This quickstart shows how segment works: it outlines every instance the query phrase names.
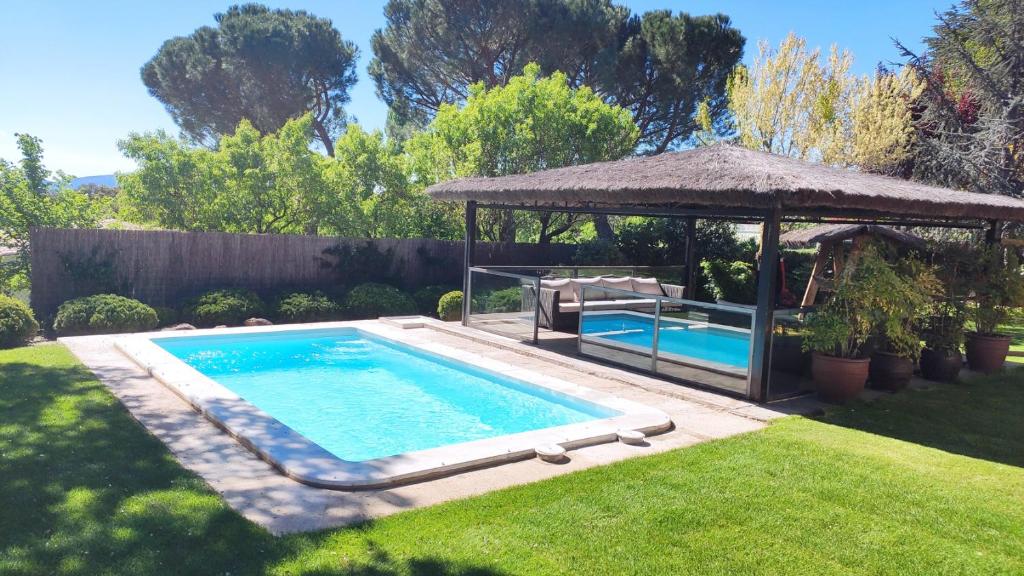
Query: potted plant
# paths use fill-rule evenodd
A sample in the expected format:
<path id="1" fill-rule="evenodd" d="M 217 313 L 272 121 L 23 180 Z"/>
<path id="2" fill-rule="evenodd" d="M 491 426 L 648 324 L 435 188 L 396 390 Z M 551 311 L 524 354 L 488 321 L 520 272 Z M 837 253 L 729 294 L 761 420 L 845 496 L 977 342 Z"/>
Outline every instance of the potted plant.
<path id="1" fill-rule="evenodd" d="M 919 329 L 924 315 L 930 308 L 935 295 L 939 292 L 939 282 L 932 270 L 916 259 L 906 257 L 896 265 L 890 265 L 878 252 L 874 251 L 861 260 L 863 289 L 869 292 L 874 304 L 871 311 L 876 339 L 876 346 L 871 355 L 869 379 L 873 387 L 891 391 L 897 391 L 907 386 L 913 376 L 914 364 L 921 354 L 921 343 Z"/>
<path id="2" fill-rule="evenodd" d="M 873 325 L 871 315 L 875 297 L 869 286 L 863 281 L 870 276 L 871 270 L 866 270 L 860 265 L 862 259 L 871 262 L 874 248 L 869 245 L 864 248 L 867 258 L 860 258 L 856 266 L 848 266 L 837 280 L 832 297 L 809 316 L 806 322 L 803 349 L 812 352 L 812 375 L 819 397 L 830 402 L 843 402 L 855 398 L 863 391 L 868 375 L 870 359 L 864 354 L 864 345 L 871 333 Z"/>
<path id="3" fill-rule="evenodd" d="M 1005 363 L 1012 337 L 997 332 L 999 326 L 1007 320 L 1011 309 L 1024 305 L 1024 277 L 1021 272 L 1019 259 L 1013 251 L 1005 251 L 1001 245 L 989 245 L 979 250 L 967 277 L 971 278 L 970 289 L 970 304 L 967 309 L 976 330 L 966 334 L 966 348 L 968 364 L 972 370 L 988 373 L 999 371 Z"/>
<path id="4" fill-rule="evenodd" d="M 920 366 L 922 376 L 929 380 L 948 382 L 956 379 L 962 367 L 963 361 L 961 350 L 964 339 L 964 324 L 965 320 L 963 307 L 954 301 L 945 301 L 936 305 L 932 313 L 925 321 L 924 336 L 925 346 L 921 353 Z"/>

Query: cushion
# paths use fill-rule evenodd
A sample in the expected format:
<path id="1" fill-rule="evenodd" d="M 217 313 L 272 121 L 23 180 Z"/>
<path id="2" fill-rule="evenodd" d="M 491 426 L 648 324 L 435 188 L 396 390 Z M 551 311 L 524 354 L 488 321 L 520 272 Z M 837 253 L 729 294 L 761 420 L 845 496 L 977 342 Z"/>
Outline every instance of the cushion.
<path id="1" fill-rule="evenodd" d="M 574 301 L 574 294 L 572 286 L 569 279 L 559 279 L 555 280 L 541 280 L 540 284 L 542 288 L 557 290 L 559 293 L 559 302 L 570 302 Z"/>
<path id="2" fill-rule="evenodd" d="M 631 279 L 632 290 L 639 293 L 657 295 L 665 295 L 659 281 L 655 278 L 643 278 L 635 277 Z"/>
<path id="3" fill-rule="evenodd" d="M 601 278 L 575 278 L 569 280 L 572 287 L 575 302 L 580 301 L 580 296 L 581 286 L 587 285 L 592 286 L 598 286 Z M 603 294 L 593 290 L 588 290 L 587 296 L 591 299 L 598 298 L 603 298 Z"/>
<path id="4" fill-rule="evenodd" d="M 623 290 L 631 290 L 631 279 L 628 277 L 614 278 L 616 277 L 602 277 L 600 280 L 600 285 L 611 288 L 615 288 Z"/>

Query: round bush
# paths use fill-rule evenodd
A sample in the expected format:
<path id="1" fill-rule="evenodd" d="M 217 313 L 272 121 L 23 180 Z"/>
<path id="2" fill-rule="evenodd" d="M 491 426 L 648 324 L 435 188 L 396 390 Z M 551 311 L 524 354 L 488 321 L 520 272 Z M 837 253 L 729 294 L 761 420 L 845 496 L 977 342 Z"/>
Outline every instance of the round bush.
<path id="1" fill-rule="evenodd" d="M 440 297 L 454 289 L 454 286 L 438 285 L 431 285 L 423 288 L 415 292 L 412 297 L 416 304 L 418 313 L 427 316 L 437 316 L 437 305 Z"/>
<path id="2" fill-rule="evenodd" d="M 186 307 L 186 315 L 193 325 L 204 327 L 209 327 L 221 325 L 241 325 L 246 319 L 261 316 L 264 310 L 263 302 L 254 292 L 242 289 L 223 289 L 207 292 L 194 300 Z"/>
<path id="3" fill-rule="evenodd" d="M 463 295 L 461 291 L 457 290 L 446 293 L 439 299 L 437 307 L 437 313 L 440 319 L 447 321 L 462 321 Z"/>
<path id="4" fill-rule="evenodd" d="M 180 313 L 177 309 L 170 307 L 153 307 L 153 308 L 157 315 L 158 319 L 158 326 L 170 326 L 178 323 L 180 319 Z"/>
<path id="5" fill-rule="evenodd" d="M 374 283 L 366 283 L 357 286 L 350 291 L 345 302 L 345 309 L 348 316 L 354 319 L 371 319 L 386 316 L 408 315 L 416 313 L 416 306 L 412 298 L 398 289 L 390 285 Z"/>
<path id="6" fill-rule="evenodd" d="M 279 298 L 276 305 L 276 320 L 280 322 L 295 323 L 337 320 L 341 314 L 341 308 L 338 304 L 321 292 L 317 291 L 312 293 L 295 292 L 284 295 Z"/>
<path id="7" fill-rule="evenodd" d="M 39 326 L 35 319 L 31 310 L 27 305 L 19 300 L 0 294 L 0 348 L 9 348 L 27 344 L 38 332 Z"/>
<path id="8" fill-rule="evenodd" d="M 105 334 L 125 332 L 135 332 L 151 330 L 158 325 L 158 318 L 154 308 L 133 299 L 111 294 L 102 294 L 65 301 L 59 308 L 53 326 L 56 333 L 61 336 L 87 334 Z"/>

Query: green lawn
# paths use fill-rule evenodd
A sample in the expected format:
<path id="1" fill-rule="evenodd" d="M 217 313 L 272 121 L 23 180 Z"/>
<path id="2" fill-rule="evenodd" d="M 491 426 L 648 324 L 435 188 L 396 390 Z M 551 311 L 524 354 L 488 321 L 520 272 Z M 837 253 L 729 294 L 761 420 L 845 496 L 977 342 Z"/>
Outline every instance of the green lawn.
<path id="1" fill-rule="evenodd" d="M 559 477 L 548 481 L 403 514 L 353 528 L 276 539 L 234 513 L 198 479 L 178 466 L 160 442 L 146 434 L 92 376 L 58 344 L 0 352 L 0 574 L 434 574 L 488 575 L 495 574 L 1023 574 L 1024 563 L 1024 377 L 1010 375 L 932 391 L 908 392 L 878 402 L 835 411 L 820 421 L 789 417 L 759 432 Z"/>

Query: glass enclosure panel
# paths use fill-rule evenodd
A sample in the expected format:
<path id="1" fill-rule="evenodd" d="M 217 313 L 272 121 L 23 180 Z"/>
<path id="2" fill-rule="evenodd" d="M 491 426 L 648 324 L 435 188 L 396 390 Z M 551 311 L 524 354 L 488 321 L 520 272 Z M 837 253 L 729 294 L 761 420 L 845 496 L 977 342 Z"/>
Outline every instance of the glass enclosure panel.
<path id="1" fill-rule="evenodd" d="M 585 286 L 581 313 L 579 343 L 581 354 L 739 394 L 746 394 L 749 371 L 753 308 L 719 305 L 602 287 Z"/>
<path id="2" fill-rule="evenodd" d="M 807 310 L 795 309 L 780 309 L 773 312 L 773 339 L 771 361 L 771 376 L 768 393 L 768 400 L 774 400 L 802 394 L 813 390 L 813 383 L 810 378 L 810 353 L 802 351 L 803 335 L 803 325 Z"/>
<path id="3" fill-rule="evenodd" d="M 654 338 L 654 319 L 658 302 L 656 298 L 628 291 L 584 285 L 581 290 L 579 342 L 581 353 L 645 370 L 652 370 Z"/>
<path id="4" fill-rule="evenodd" d="M 537 334 L 537 292 L 539 284 L 539 278 L 503 272 L 498 272 L 476 268 L 470 268 L 469 294 L 470 308 L 467 322 L 467 326 L 526 342 L 536 342 Z"/>

